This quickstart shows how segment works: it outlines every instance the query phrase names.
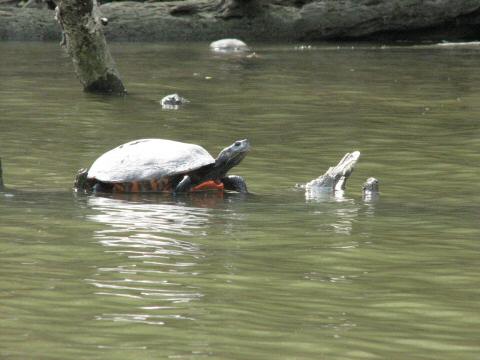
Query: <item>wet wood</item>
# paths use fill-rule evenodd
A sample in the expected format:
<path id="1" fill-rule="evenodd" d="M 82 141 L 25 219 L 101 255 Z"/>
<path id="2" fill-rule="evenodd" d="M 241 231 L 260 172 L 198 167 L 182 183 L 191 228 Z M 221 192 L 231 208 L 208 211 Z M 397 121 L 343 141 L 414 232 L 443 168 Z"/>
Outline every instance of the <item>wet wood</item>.
<path id="1" fill-rule="evenodd" d="M 125 94 L 126 90 L 121 79 L 107 45 L 102 27 L 102 18 L 96 0 L 61 0 L 56 11 L 56 17 L 63 31 L 62 47 L 63 45 L 72 59 L 74 66 L 75 73 L 84 87 L 85 91 L 97 93 L 104 93 Z"/>

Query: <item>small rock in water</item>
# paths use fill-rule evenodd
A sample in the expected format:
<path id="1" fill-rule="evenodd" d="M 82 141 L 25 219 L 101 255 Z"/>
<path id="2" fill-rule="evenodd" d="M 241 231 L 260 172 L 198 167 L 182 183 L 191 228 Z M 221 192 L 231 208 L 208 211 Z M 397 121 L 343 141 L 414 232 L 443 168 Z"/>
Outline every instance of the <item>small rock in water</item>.
<path id="1" fill-rule="evenodd" d="M 363 185 L 362 189 L 365 193 L 367 191 L 374 192 L 378 192 L 379 190 L 379 180 L 373 177 L 369 177 L 365 182 Z"/>
<path id="2" fill-rule="evenodd" d="M 374 201 L 378 199 L 379 195 L 379 180 L 373 177 L 369 177 L 365 182 L 362 187 L 364 201 Z"/>
<path id="3" fill-rule="evenodd" d="M 243 41 L 236 39 L 222 39 L 213 42 L 210 44 L 210 48 L 212 51 L 219 52 L 224 52 L 228 53 L 233 52 L 246 52 L 250 51 L 249 47 Z"/>
<path id="4" fill-rule="evenodd" d="M 175 94 L 171 94 L 164 97 L 160 102 L 162 106 L 162 108 L 167 109 L 178 109 L 180 105 L 183 105 L 190 102 L 187 99 L 180 96 L 176 93 Z"/>

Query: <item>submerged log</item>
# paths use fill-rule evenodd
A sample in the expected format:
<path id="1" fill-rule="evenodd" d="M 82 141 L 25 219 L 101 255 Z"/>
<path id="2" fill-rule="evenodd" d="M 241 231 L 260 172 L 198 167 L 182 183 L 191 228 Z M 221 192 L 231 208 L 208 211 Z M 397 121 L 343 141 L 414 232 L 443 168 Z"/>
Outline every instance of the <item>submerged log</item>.
<path id="1" fill-rule="evenodd" d="M 109 51 L 102 28 L 104 21 L 100 14 L 96 0 L 61 0 L 57 9 L 57 19 L 63 31 L 62 45 L 65 46 L 68 53 L 73 61 L 75 71 L 85 90 L 89 92 L 104 93 L 125 94 L 126 90 L 121 80 L 113 59 Z"/>

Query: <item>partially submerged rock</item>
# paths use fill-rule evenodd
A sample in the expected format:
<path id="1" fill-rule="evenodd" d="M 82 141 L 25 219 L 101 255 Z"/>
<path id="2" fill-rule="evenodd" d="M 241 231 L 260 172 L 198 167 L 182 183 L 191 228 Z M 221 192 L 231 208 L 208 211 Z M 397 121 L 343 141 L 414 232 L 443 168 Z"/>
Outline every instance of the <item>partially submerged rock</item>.
<path id="1" fill-rule="evenodd" d="M 363 196 L 363 200 L 367 202 L 371 202 L 376 201 L 379 197 L 379 180 L 373 177 L 369 177 L 366 181 L 362 186 Z"/>
<path id="2" fill-rule="evenodd" d="M 379 180 L 373 177 L 369 177 L 362 186 L 362 189 L 364 193 L 378 193 L 379 191 Z"/>
<path id="3" fill-rule="evenodd" d="M 161 103 L 163 109 L 178 109 L 180 105 L 184 105 L 190 101 L 176 93 L 165 96 L 160 102 L 160 105 Z"/>
<path id="4" fill-rule="evenodd" d="M 227 39 L 223 39 L 215 41 L 210 44 L 210 49 L 215 52 L 225 53 L 236 52 L 246 52 L 250 51 L 250 50 L 246 43 L 238 39 L 228 38 Z"/>

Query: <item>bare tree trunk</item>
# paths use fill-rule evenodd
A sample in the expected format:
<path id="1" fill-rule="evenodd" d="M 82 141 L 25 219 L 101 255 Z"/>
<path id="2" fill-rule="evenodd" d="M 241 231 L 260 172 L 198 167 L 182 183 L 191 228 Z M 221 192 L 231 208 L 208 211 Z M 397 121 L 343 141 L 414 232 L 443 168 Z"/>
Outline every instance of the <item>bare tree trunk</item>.
<path id="1" fill-rule="evenodd" d="M 80 81 L 84 85 L 84 90 L 89 92 L 104 93 L 125 94 L 126 90 L 121 80 L 113 59 L 110 53 L 103 33 L 101 16 L 98 8 L 96 0 L 61 0 L 57 9 L 57 19 L 64 32 L 62 42 L 73 61 L 75 71 Z"/>

